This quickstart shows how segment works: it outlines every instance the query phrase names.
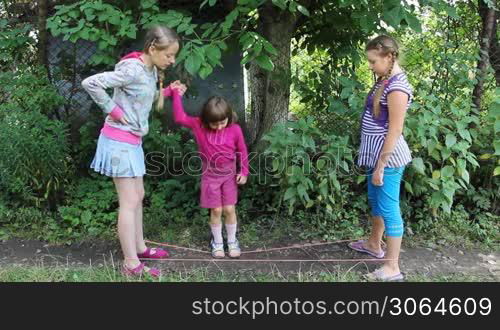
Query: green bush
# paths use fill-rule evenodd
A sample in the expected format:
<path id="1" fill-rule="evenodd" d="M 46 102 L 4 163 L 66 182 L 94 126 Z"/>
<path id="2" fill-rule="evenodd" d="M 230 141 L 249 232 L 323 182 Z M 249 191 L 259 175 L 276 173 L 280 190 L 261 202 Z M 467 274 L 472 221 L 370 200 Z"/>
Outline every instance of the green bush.
<path id="1" fill-rule="evenodd" d="M 0 68 L 1 68 L 0 72 L 9 71 L 21 64 L 33 62 L 36 57 L 36 50 L 35 46 L 36 42 L 35 38 L 30 33 L 34 28 L 32 24 L 17 22 L 19 20 L 9 20 L 4 18 L 0 18 Z"/>
<path id="2" fill-rule="evenodd" d="M 104 117 L 94 118 L 98 116 L 91 115 L 87 122 L 82 125 L 79 130 L 79 135 L 77 141 L 74 142 L 72 150 L 72 157 L 75 163 L 75 167 L 83 173 L 93 172 L 93 170 L 89 168 L 92 161 L 96 150 L 98 138 L 103 124 Z"/>
<path id="3" fill-rule="evenodd" d="M 152 210 L 158 210 L 174 214 L 173 210 L 181 210 L 181 216 L 169 216 L 169 221 L 178 222 L 200 213 L 199 200 L 199 188 L 200 182 L 199 177 L 184 175 L 184 176 L 161 180 L 157 183 L 150 183 L 147 176 L 145 182 L 146 189 L 145 206 Z M 174 212 L 179 214 L 179 211 Z"/>
<path id="4" fill-rule="evenodd" d="M 476 131 L 471 129 L 470 125 L 478 122 L 478 117 L 471 112 L 470 103 L 459 99 L 454 103 L 443 104 L 441 100 L 432 95 L 420 95 L 418 101 L 414 103 L 405 127 L 405 137 L 412 149 L 413 157 L 412 166 L 408 167 L 404 187 L 411 195 L 419 199 L 426 195 L 430 200 L 429 206 L 433 211 L 433 215 L 437 216 L 437 209 L 441 208 L 450 214 L 456 190 L 467 189 L 470 183 L 470 174 L 479 164 L 476 156 L 471 151 L 472 144 L 477 135 Z"/>
<path id="5" fill-rule="evenodd" d="M 143 146 L 146 157 L 146 163 L 147 171 L 153 181 L 163 180 L 188 174 L 193 174 L 193 182 L 197 179 L 197 175 L 201 174 L 201 163 L 197 157 L 189 157 L 197 155 L 197 147 L 191 135 L 186 129 L 182 128 L 176 131 L 166 131 L 163 127 L 162 123 L 158 118 L 153 117 L 148 135 L 144 139 Z M 191 159 L 190 164 L 193 168 L 200 169 L 199 171 L 186 171 L 187 158 Z"/>
<path id="6" fill-rule="evenodd" d="M 28 206 L 34 205 L 38 207 L 45 206 L 54 209 L 63 196 L 64 188 L 74 172 L 70 155 L 70 145 L 68 141 L 68 129 L 65 123 L 48 118 L 57 114 L 57 109 L 62 103 L 62 98 L 58 95 L 56 90 L 48 81 L 44 68 L 39 66 L 30 67 L 21 65 L 14 71 L 0 72 L 0 137 L 2 141 L 0 148 L 0 185 L 8 196 L 9 200 Z"/>
<path id="7" fill-rule="evenodd" d="M 6 239 L 10 237 L 17 237 L 50 241 L 57 241 L 62 234 L 62 232 L 55 219 L 52 212 L 32 207 L 25 207 L 21 206 L 13 208 L 7 205 L 3 206 L 0 206 L 0 224 L 2 224 L 0 231 L 0 239 Z"/>
<path id="8" fill-rule="evenodd" d="M 64 123 L 48 119 L 45 115 L 35 111 L 31 112 L 23 112 L 9 105 L 1 105 L 0 110 L 0 138 L 2 142 L 0 146 L 0 185 L 11 201 L 20 202 L 26 205 L 47 206 L 53 209 L 61 199 L 66 185 L 73 173 L 67 137 L 67 129 Z"/>
<path id="9" fill-rule="evenodd" d="M 69 190 L 68 197 L 65 204 L 58 208 L 58 215 L 61 220 L 61 228 L 66 228 L 70 232 L 76 232 L 81 233 L 85 236 L 97 236 L 108 231 L 116 226 L 118 215 L 118 197 L 112 180 L 107 178 L 96 175 L 94 178 L 84 178 L 80 180 L 73 186 Z"/>
<path id="10" fill-rule="evenodd" d="M 19 111 L 30 112 L 38 112 L 46 115 L 50 117 L 58 118 L 58 109 L 64 102 L 64 98 L 58 94 L 57 90 L 49 81 L 47 77 L 45 68 L 40 66 L 22 66 L 13 71 L 0 72 L 0 98 L 2 106 L 7 104 L 15 108 Z"/>
<path id="11" fill-rule="evenodd" d="M 333 212 L 335 208 L 343 207 L 347 201 L 343 198 L 346 185 L 342 187 L 339 181 L 341 177 L 345 177 L 346 182 L 353 179 L 353 150 L 349 144 L 348 137 L 342 137 L 324 134 L 314 126 L 312 117 L 290 124 L 277 126 L 263 138 L 269 145 L 264 153 L 268 159 L 272 160 L 272 181 L 266 184 L 279 186 L 278 209 L 283 201 L 288 205 L 289 214 L 293 213 L 296 208 L 303 207 L 308 209 L 313 207 L 317 212 L 325 209 L 329 213 Z"/>
<path id="12" fill-rule="evenodd" d="M 480 241 L 484 245 L 498 248 L 498 243 L 500 239 L 500 216 L 488 212 L 484 212 L 477 217 L 475 221 L 470 219 L 470 215 L 463 205 L 456 205 L 451 212 L 441 214 L 436 217 L 430 217 L 426 212 L 421 209 L 416 209 L 415 221 L 409 225 L 414 233 L 418 233 L 420 237 L 443 244 L 451 244 L 454 246 L 471 246 Z"/>

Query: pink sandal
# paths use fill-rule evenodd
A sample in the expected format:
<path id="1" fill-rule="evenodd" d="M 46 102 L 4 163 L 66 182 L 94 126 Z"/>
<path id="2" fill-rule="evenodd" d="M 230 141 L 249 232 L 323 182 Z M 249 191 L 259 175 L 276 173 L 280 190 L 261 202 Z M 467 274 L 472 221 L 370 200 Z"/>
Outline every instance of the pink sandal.
<path id="1" fill-rule="evenodd" d="M 122 274 L 126 276 L 140 276 L 144 273 L 146 273 L 156 278 L 160 276 L 162 272 L 158 269 L 154 268 L 150 268 L 147 270 L 143 269 L 145 268 L 145 264 L 144 263 L 140 263 L 140 265 L 132 269 L 128 268 L 127 266 L 123 265 L 122 270 Z"/>
<path id="2" fill-rule="evenodd" d="M 138 257 L 142 259 L 164 259 L 169 258 L 169 254 L 166 250 L 159 248 L 148 248 L 142 253 L 138 253 Z"/>

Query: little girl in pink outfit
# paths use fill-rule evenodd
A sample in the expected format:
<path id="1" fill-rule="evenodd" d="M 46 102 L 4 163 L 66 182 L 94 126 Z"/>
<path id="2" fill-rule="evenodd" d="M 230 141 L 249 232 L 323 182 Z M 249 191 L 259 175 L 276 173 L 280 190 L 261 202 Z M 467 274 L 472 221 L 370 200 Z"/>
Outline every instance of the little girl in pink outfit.
<path id="1" fill-rule="evenodd" d="M 235 206 L 237 202 L 238 186 L 246 183 L 249 172 L 248 161 L 248 154 L 241 128 L 237 123 L 237 117 L 225 99 L 216 96 L 209 98 L 203 106 L 200 117 L 190 117 L 184 111 L 181 96 L 178 89 L 172 87 L 173 116 L 176 123 L 191 129 L 194 135 L 202 162 L 201 192 L 200 200 L 201 208 L 210 208 L 210 224 L 212 235 L 211 245 L 213 258 L 224 258 L 225 254 L 222 236 L 222 227 L 221 218 L 224 214 L 229 257 L 237 258 L 242 254 L 236 237 L 237 221 Z"/>

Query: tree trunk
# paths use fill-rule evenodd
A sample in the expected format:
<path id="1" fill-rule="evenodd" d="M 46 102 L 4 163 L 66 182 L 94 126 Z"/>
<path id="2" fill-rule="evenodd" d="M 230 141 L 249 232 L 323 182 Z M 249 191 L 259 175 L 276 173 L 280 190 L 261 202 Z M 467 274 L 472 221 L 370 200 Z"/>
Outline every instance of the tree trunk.
<path id="1" fill-rule="evenodd" d="M 278 56 L 272 58 L 275 67 L 273 73 L 260 68 L 257 64 L 250 64 L 249 75 L 250 82 L 249 83 L 251 98 L 251 113 L 248 123 L 249 139 L 250 149 L 254 150 L 258 148 L 259 143 L 263 135 L 268 132 L 275 124 L 285 122 L 287 118 L 289 106 L 291 79 L 291 40 L 294 34 L 297 17 L 287 11 L 282 11 L 278 8 L 272 5 L 267 4 L 259 9 L 259 21 L 258 32 L 271 42 L 278 52 Z"/>
<path id="2" fill-rule="evenodd" d="M 484 82 L 488 63 L 488 56 L 493 35 L 495 23 L 495 10 L 486 5 L 483 0 L 479 0 L 479 11 L 482 21 L 482 31 L 480 35 L 480 59 L 477 66 L 477 82 L 474 88 L 472 98 L 477 110 L 479 110 L 481 105 L 481 97 L 483 93 Z"/>
<path id="3" fill-rule="evenodd" d="M 490 63 L 493 68 L 495 72 L 496 86 L 500 88 L 500 41 L 498 37 L 498 33 L 497 31 L 500 18 L 500 12 L 498 9 L 495 13 L 495 19 L 493 29 L 493 34 L 489 51 L 489 57 Z"/>
<path id="4" fill-rule="evenodd" d="M 38 28 L 39 32 L 38 37 L 38 60 L 39 64 L 45 66 L 48 70 L 47 51 L 47 41 L 48 35 L 46 26 L 47 18 L 47 0 L 38 0 Z"/>

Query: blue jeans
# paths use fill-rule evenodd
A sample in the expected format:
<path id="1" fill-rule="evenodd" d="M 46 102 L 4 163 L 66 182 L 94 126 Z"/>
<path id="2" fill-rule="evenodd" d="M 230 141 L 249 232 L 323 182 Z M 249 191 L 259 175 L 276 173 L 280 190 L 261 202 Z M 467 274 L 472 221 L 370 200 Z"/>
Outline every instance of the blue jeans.
<path id="1" fill-rule="evenodd" d="M 399 202 L 400 190 L 401 182 L 405 167 L 404 166 L 396 168 L 384 168 L 383 185 L 381 186 L 376 186 L 372 184 L 373 168 L 369 170 L 367 180 L 368 178 L 368 199 L 372 212 L 372 216 L 381 216 L 384 222 L 386 234 L 386 236 L 393 237 L 402 237 L 404 231 Z"/>

